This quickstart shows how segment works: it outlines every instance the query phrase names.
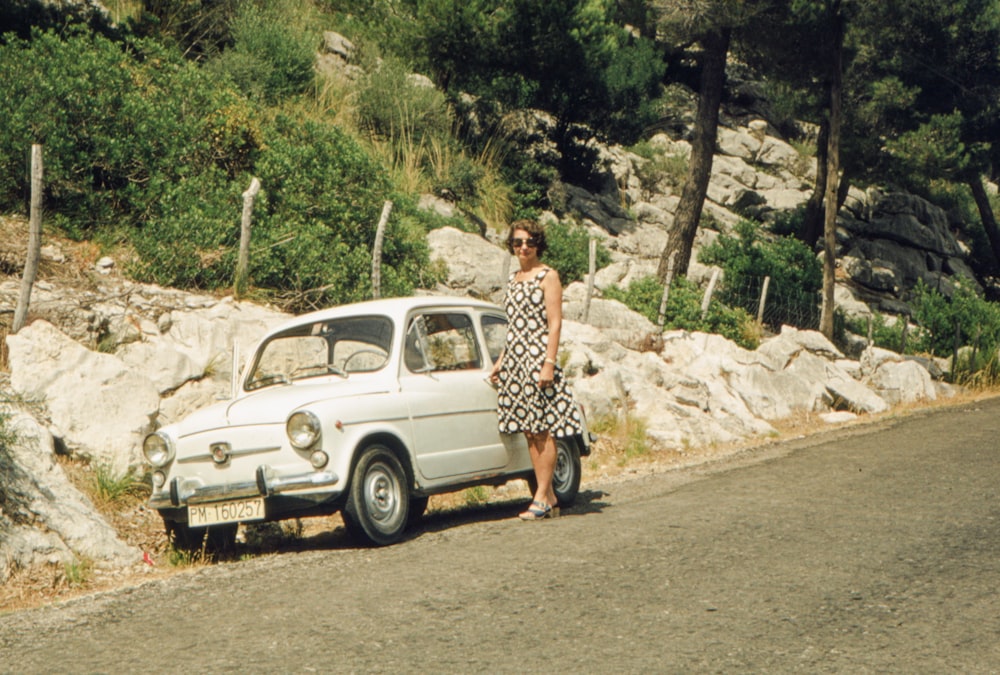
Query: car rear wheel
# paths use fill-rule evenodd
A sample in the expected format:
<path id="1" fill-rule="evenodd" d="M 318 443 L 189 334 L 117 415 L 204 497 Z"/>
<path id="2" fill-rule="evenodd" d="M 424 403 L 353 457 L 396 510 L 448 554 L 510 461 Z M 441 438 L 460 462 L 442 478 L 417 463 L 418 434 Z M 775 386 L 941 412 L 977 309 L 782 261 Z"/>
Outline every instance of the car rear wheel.
<path id="1" fill-rule="evenodd" d="M 204 528 L 192 528 L 187 523 L 164 520 L 167 538 L 175 550 L 186 553 L 202 553 L 216 555 L 230 553 L 234 550 L 238 524 L 233 523 L 214 525 Z"/>
<path id="2" fill-rule="evenodd" d="M 397 542 L 402 536 L 408 522 L 409 504 L 409 492 L 405 471 L 398 457 L 387 447 L 375 444 L 363 450 L 354 468 L 348 498 L 344 507 L 343 515 L 346 528 L 355 537 L 366 543 L 381 546 Z"/>
<path id="3" fill-rule="evenodd" d="M 557 457 L 553 477 L 553 488 L 560 506 L 565 507 L 572 506 L 578 494 L 582 474 L 580 454 L 576 442 L 570 438 L 556 438 Z M 537 481 L 533 473 L 527 480 L 532 496 L 537 491 Z"/>

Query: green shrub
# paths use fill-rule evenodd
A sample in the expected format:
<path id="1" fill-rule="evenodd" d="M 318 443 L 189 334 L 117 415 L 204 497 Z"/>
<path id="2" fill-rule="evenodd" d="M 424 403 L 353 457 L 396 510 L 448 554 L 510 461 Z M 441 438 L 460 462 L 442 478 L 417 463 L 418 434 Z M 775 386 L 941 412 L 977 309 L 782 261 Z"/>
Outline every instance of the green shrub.
<path id="1" fill-rule="evenodd" d="M 822 286 L 822 265 L 810 249 L 799 240 L 789 237 L 778 237 L 770 241 L 760 238 L 759 224 L 742 220 L 737 226 L 737 237 L 722 235 L 714 242 L 701 250 L 699 258 L 702 263 L 720 266 L 724 272 L 724 281 L 718 297 L 725 304 L 756 314 L 765 278 L 770 277 L 767 299 L 763 321 L 771 326 L 790 325 L 802 328 L 816 329 L 819 319 L 819 292 Z"/>
<path id="2" fill-rule="evenodd" d="M 99 228 L 140 227 L 159 211 L 159 187 L 193 178 L 205 171 L 220 170 L 231 178 L 250 168 L 261 139 L 254 113 L 234 91 L 222 86 L 175 53 L 146 40 L 120 44 L 99 36 L 72 34 L 64 39 L 52 33 L 35 33 L 30 41 L 14 40 L 0 47 L 0 115 L 5 121 L 5 133 L 0 135 L 0 208 L 21 209 L 28 191 L 27 159 L 30 143 L 43 144 L 47 211 L 70 236 L 91 237 Z"/>
<path id="3" fill-rule="evenodd" d="M 358 91 L 357 109 L 361 127 L 378 137 L 396 140 L 402 149 L 428 142 L 432 139 L 450 138 L 452 125 L 450 109 L 443 93 L 434 88 L 425 86 L 412 80 L 410 70 L 402 60 L 389 58 L 365 76 Z"/>
<path id="4" fill-rule="evenodd" d="M 912 351 L 912 336 L 904 337 L 907 322 L 903 319 L 890 323 L 885 315 L 875 312 L 870 321 L 871 337 L 872 345 L 900 353 L 904 352 L 904 340 L 908 340 L 907 351 Z M 856 319 L 845 321 L 845 327 L 853 333 L 867 338 L 869 334 L 869 321 Z"/>
<path id="5" fill-rule="evenodd" d="M 951 298 L 946 297 L 936 290 L 919 281 L 914 290 L 914 320 L 921 329 L 919 337 L 914 343 L 913 350 L 928 352 L 938 356 L 950 356 L 956 347 L 970 346 L 977 354 L 977 362 L 970 364 L 970 370 L 978 370 L 981 365 L 978 359 L 988 360 L 994 357 L 1000 344 L 1000 306 L 985 300 L 969 289 L 961 286 L 957 287 Z"/>
<path id="6" fill-rule="evenodd" d="M 281 0 L 277 2 L 259 3 L 251 1 L 240 2 L 230 26 L 233 45 L 207 64 L 209 71 L 227 76 L 248 96 L 272 103 L 307 91 L 313 82 L 315 55 L 322 36 L 316 31 L 311 29 L 301 17 L 310 15 L 303 3 L 296 0 Z"/>
<path id="7" fill-rule="evenodd" d="M 546 263 L 558 271 L 564 286 L 584 279 L 589 272 L 589 234 L 586 229 L 580 226 L 561 222 L 547 224 L 545 231 L 548 248 L 544 255 Z M 596 248 L 596 270 L 606 267 L 611 261 L 610 253 L 599 244 Z"/>
<path id="8" fill-rule="evenodd" d="M 701 308 L 704 292 L 685 277 L 677 277 L 672 282 L 665 311 L 665 329 L 697 331 L 718 334 L 747 349 L 755 349 L 759 344 L 759 331 L 753 318 L 743 309 L 729 307 L 713 298 L 704 317 Z M 657 323 L 664 288 L 655 277 L 646 277 L 630 283 L 626 290 L 614 285 L 604 289 L 605 297 L 617 300 L 646 317 L 652 322 Z"/>
<path id="9" fill-rule="evenodd" d="M 94 494 L 99 502 L 106 504 L 118 502 L 126 498 L 139 496 L 148 491 L 144 481 L 128 471 L 117 473 L 113 468 L 106 464 L 99 464 L 94 468 L 93 481 Z"/>
<path id="10" fill-rule="evenodd" d="M 683 154 L 676 154 L 668 155 L 662 150 L 654 147 L 647 141 L 641 141 L 629 149 L 647 161 L 637 166 L 637 173 L 643 185 L 652 187 L 661 183 L 665 183 L 676 188 L 682 185 L 686 179 L 688 168 L 688 157 Z"/>

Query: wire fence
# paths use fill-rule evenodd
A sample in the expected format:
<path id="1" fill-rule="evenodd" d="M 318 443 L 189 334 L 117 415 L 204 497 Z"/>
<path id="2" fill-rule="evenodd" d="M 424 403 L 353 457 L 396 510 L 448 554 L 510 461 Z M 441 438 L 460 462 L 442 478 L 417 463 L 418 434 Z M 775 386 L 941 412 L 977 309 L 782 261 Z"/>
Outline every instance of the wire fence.
<path id="1" fill-rule="evenodd" d="M 742 308 L 770 329 L 778 330 L 783 325 L 789 325 L 800 329 L 815 330 L 819 329 L 821 307 L 819 293 L 805 293 L 800 289 L 782 289 L 769 284 L 767 276 L 751 277 L 747 276 L 733 282 L 723 280 L 717 294 L 719 301 L 732 307 Z"/>

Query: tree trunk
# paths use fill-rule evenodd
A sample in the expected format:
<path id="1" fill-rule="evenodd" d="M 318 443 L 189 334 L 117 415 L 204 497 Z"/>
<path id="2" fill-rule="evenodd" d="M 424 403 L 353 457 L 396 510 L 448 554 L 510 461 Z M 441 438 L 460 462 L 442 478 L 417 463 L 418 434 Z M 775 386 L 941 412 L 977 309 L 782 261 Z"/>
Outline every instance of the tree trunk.
<path id="1" fill-rule="evenodd" d="M 817 139 L 816 157 L 817 163 L 817 173 L 813 191 L 805 207 L 802 227 L 797 236 L 813 251 L 823 231 L 824 217 L 823 205 L 826 188 L 828 166 L 827 165 L 829 129 L 829 119 L 824 119 L 821 123 Z"/>
<path id="2" fill-rule="evenodd" d="M 682 276 L 687 272 L 710 177 L 717 136 L 718 119 L 725 77 L 725 68 L 730 39 L 730 29 L 723 29 L 717 32 L 710 32 L 701 38 L 700 42 L 703 48 L 699 96 L 688 173 L 674 219 L 674 226 L 660 259 L 657 276 L 661 284 L 665 281 L 671 254 L 676 254 L 675 274 Z"/>
<path id="3" fill-rule="evenodd" d="M 983 184 L 981 176 L 977 175 L 967 181 L 972 193 L 979 212 L 983 227 L 987 235 L 993 255 L 1000 266 L 1000 231 L 987 194 Z"/>
<path id="4" fill-rule="evenodd" d="M 836 219 L 839 202 L 839 152 L 842 118 L 842 109 L 843 19 L 840 12 L 840 0 L 835 0 L 832 9 L 833 25 L 831 71 L 829 90 L 830 95 L 829 134 L 828 142 L 826 191 L 824 201 L 824 214 L 823 297 L 820 321 L 820 332 L 829 339 L 833 340 L 834 318 L 834 301 L 836 258 Z"/>

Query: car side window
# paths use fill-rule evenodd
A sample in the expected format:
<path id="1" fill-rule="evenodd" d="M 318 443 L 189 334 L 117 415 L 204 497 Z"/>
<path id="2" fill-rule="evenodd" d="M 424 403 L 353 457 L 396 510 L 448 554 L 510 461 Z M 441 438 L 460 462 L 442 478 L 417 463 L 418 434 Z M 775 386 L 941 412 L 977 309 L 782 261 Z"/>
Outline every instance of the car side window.
<path id="1" fill-rule="evenodd" d="M 492 363 L 496 362 L 503 350 L 506 342 L 507 322 L 506 317 L 490 314 L 486 314 L 482 316 L 481 321 L 488 352 Z"/>
<path id="2" fill-rule="evenodd" d="M 404 346 L 404 361 L 408 369 L 413 372 L 460 370 L 482 368 L 482 359 L 471 318 L 467 314 L 454 312 L 430 312 L 415 316 L 409 326 Z"/>

